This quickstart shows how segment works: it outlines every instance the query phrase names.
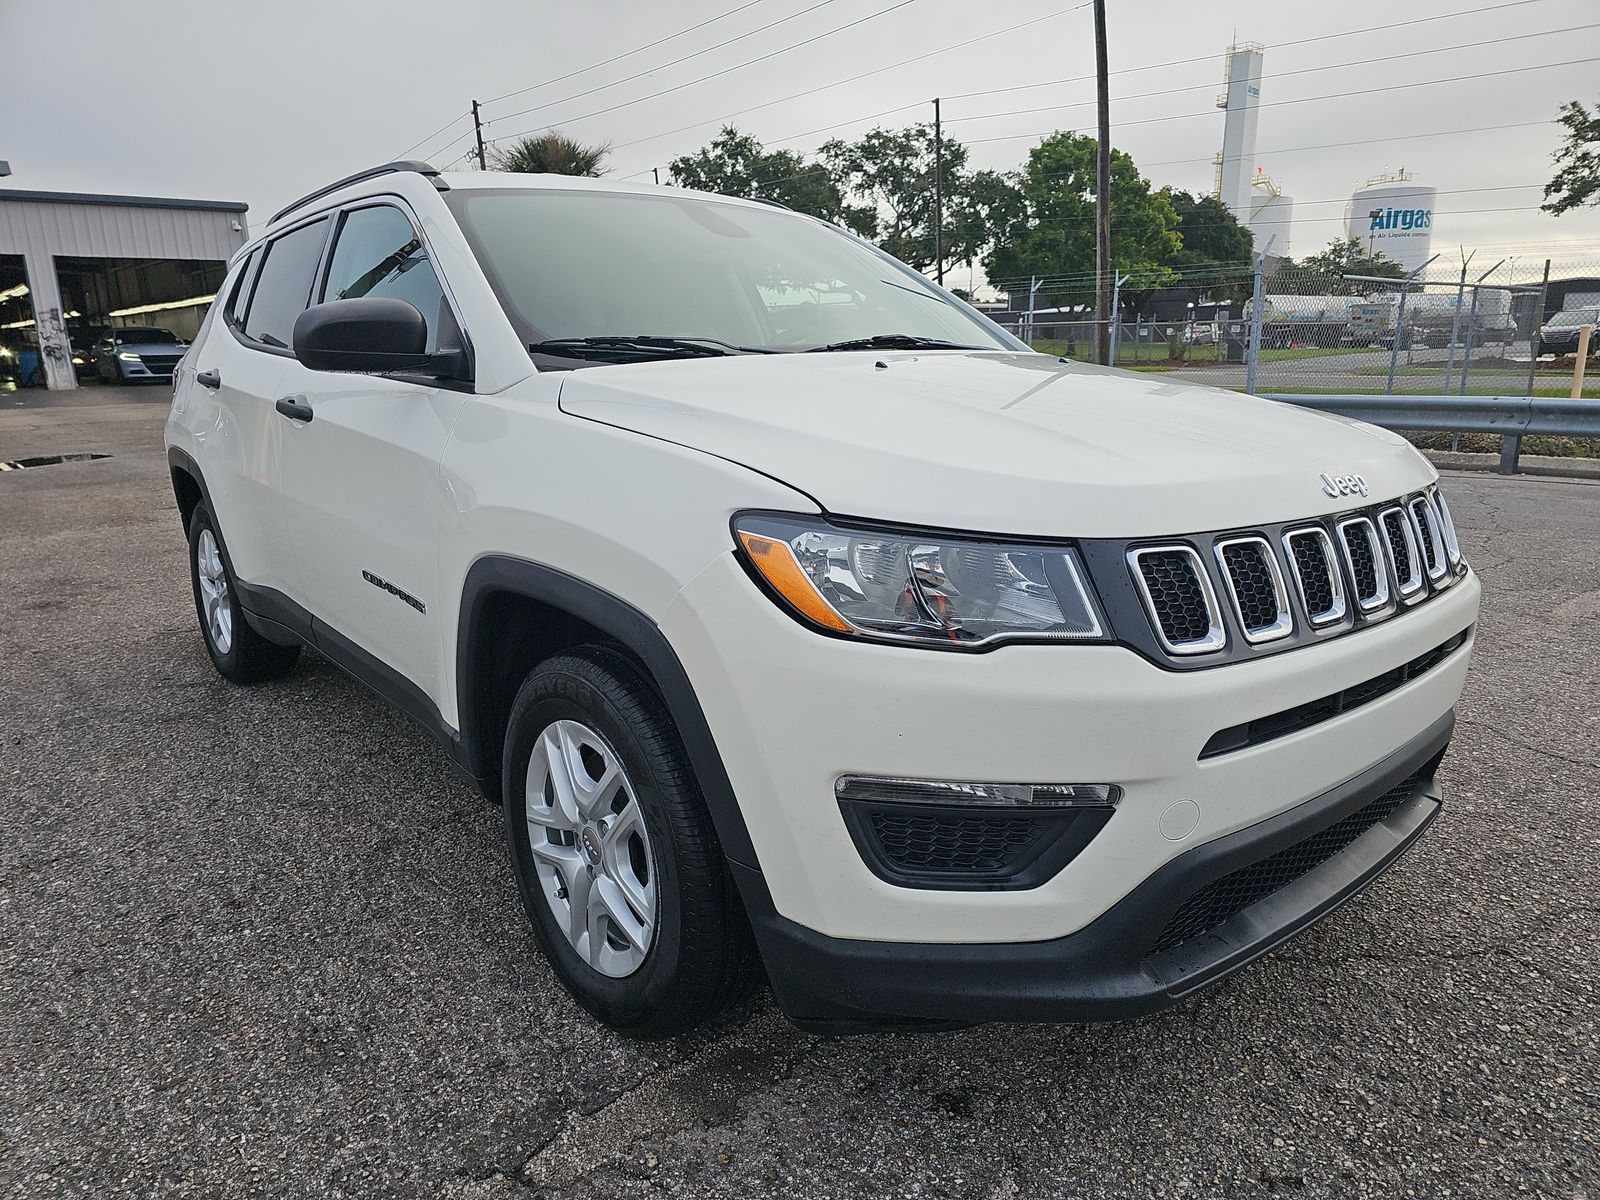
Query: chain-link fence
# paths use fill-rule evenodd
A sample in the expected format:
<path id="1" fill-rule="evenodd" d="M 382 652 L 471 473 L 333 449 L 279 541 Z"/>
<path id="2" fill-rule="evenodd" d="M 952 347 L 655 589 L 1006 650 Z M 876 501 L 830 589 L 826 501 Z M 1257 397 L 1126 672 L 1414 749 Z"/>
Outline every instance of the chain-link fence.
<path id="1" fill-rule="evenodd" d="M 1257 393 L 1569 396 L 1573 385 L 1580 326 L 1600 323 L 1600 258 L 1497 257 L 1474 252 L 1465 264 L 1438 257 L 1414 272 L 1392 278 L 1330 273 L 1271 261 L 1182 272 L 1176 285 L 1138 290 L 1119 282 L 1113 337 L 1116 365 Z M 1092 361 L 1098 329 L 1085 294 L 1092 282 L 1077 278 L 1020 280 L 1007 287 L 1008 304 L 990 314 L 1038 350 Z M 1594 330 L 1582 396 L 1600 399 L 1600 329 Z"/>

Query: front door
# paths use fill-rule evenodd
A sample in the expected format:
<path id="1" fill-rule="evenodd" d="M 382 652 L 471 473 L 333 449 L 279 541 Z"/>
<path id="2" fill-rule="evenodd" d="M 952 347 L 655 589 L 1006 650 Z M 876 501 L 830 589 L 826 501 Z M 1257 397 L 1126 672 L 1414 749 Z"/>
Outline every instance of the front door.
<path id="1" fill-rule="evenodd" d="M 318 636 L 347 653 L 373 658 L 420 690 L 435 707 L 440 700 L 442 640 L 437 615 L 446 609 L 438 593 L 437 551 L 443 493 L 439 463 L 465 393 L 424 380 L 314 371 L 293 360 L 278 384 L 285 399 L 309 412 L 309 420 L 286 416 L 282 454 L 283 504 L 288 535 L 296 542 L 299 600 L 318 620 Z M 442 289 L 409 214 L 386 201 L 343 212 L 328 261 L 326 279 L 312 303 L 369 296 L 399 298 L 415 305 L 429 323 L 429 350 L 436 348 Z M 396 680 L 402 704 L 411 698 Z"/>

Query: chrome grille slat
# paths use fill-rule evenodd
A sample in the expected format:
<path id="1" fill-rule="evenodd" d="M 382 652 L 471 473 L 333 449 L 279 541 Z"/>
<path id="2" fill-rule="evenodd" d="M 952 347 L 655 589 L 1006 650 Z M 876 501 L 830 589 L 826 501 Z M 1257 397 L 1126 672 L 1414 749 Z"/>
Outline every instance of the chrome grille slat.
<path id="1" fill-rule="evenodd" d="M 1445 545 L 1440 530 L 1442 522 L 1430 497 L 1425 493 L 1410 500 L 1407 507 L 1419 545 L 1422 550 L 1423 563 L 1430 581 L 1436 588 L 1448 585 L 1450 574 Z"/>
<path id="2" fill-rule="evenodd" d="M 1355 586 L 1357 604 L 1364 613 L 1378 612 L 1389 604 L 1390 590 L 1379 538 L 1375 527 L 1368 517 L 1362 516 L 1341 521 L 1337 526 L 1345 562 Z"/>
<path id="3" fill-rule="evenodd" d="M 1445 545 L 1449 565 L 1453 568 L 1459 564 L 1462 558 L 1458 538 L 1448 504 L 1439 488 L 1435 485 L 1429 489 L 1428 493 L 1433 502 L 1441 520 L 1440 526 Z"/>
<path id="4" fill-rule="evenodd" d="M 1159 639 L 1169 653 L 1183 656 L 1214 652 L 1226 645 L 1226 635 L 1217 601 L 1202 560 L 1191 546 L 1179 543 L 1137 548 L 1127 552 L 1127 561 Z M 1204 631 L 1200 629 L 1194 610 L 1197 605 L 1205 619 Z"/>
<path id="5" fill-rule="evenodd" d="M 1340 621 L 1347 611 L 1343 579 L 1334 552 L 1333 542 L 1324 528 L 1319 525 L 1290 530 L 1283 535 L 1283 548 L 1305 613 L 1312 626 L 1321 627 Z"/>
<path id="6" fill-rule="evenodd" d="M 1387 559 L 1394 580 L 1397 594 L 1403 602 L 1411 603 L 1423 596 L 1425 583 L 1421 554 L 1417 541 L 1412 519 L 1404 508 L 1397 504 L 1382 511 L 1378 516 Z"/>
<path id="7" fill-rule="evenodd" d="M 1257 644 L 1282 638 L 1292 632 L 1293 622 L 1283 577 L 1269 543 L 1259 535 L 1222 539 L 1215 544 L 1215 552 L 1234 612 L 1248 641 Z"/>

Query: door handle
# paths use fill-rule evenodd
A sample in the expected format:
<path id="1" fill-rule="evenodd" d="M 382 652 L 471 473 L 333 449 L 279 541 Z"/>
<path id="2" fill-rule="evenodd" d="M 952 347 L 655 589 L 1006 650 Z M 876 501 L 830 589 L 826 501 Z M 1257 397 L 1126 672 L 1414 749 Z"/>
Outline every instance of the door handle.
<path id="1" fill-rule="evenodd" d="M 295 395 L 281 398 L 276 401 L 275 407 L 278 412 L 291 420 L 304 423 L 312 420 L 314 415 L 313 408 L 309 405 L 302 402 L 306 399 L 303 395 Z"/>
<path id="2" fill-rule="evenodd" d="M 195 377 L 197 383 L 209 389 L 215 390 L 220 387 L 221 381 L 220 371 L 213 369 L 211 370 L 197 373 Z"/>

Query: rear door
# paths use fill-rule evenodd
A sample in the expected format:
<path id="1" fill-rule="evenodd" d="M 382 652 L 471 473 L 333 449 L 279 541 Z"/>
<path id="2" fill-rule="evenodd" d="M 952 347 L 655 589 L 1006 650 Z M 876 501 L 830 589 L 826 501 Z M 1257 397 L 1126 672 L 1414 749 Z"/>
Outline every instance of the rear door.
<path id="1" fill-rule="evenodd" d="M 297 549 L 286 533 L 282 500 L 282 456 L 284 443 L 295 431 L 275 410 L 282 377 L 293 360 L 289 347 L 294 319 L 306 305 L 332 222 L 327 216 L 301 225 L 267 242 L 255 252 L 224 315 L 225 330 L 210 337 L 194 358 L 198 394 L 207 391 L 219 417 L 214 427 L 199 429 L 201 467 L 219 511 L 217 516 L 247 607 L 271 614 L 273 597 L 263 591 L 293 596 L 299 591 Z M 200 385 L 200 377 L 209 377 L 212 387 Z"/>
<path id="2" fill-rule="evenodd" d="M 443 490 L 439 465 L 449 433 L 468 392 L 427 379 L 314 371 L 292 359 L 279 385 L 281 394 L 311 409 L 311 420 L 289 423 L 283 451 L 283 498 L 288 531 L 296 543 L 303 603 L 319 618 L 318 636 L 350 644 L 410 681 L 436 706 L 441 695 L 441 638 L 437 551 Z M 401 299 L 414 305 L 428 321 L 429 350 L 437 348 L 445 293 L 412 215 L 396 199 L 356 205 L 340 213 L 317 302 L 380 296 Z"/>

